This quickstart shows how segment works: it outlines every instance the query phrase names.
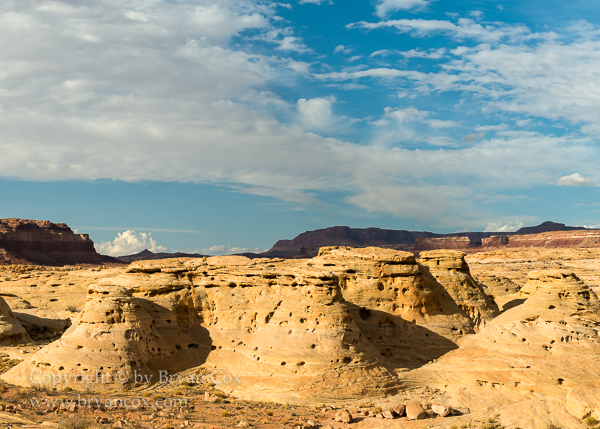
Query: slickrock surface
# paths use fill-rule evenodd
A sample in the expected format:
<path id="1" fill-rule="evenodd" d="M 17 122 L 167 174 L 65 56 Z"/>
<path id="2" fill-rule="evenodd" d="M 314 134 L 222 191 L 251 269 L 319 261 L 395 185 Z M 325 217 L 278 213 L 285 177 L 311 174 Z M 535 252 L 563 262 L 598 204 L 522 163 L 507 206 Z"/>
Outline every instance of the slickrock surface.
<path id="1" fill-rule="evenodd" d="M 487 323 L 494 318 L 499 315 L 499 309 L 494 299 L 487 295 L 483 288 L 471 277 L 468 265 L 465 260 L 465 253 L 463 252 L 448 250 L 434 250 L 420 253 L 420 258 L 421 262 L 429 267 L 431 272 L 438 282 L 440 282 L 454 300 L 467 314 L 473 322 L 476 331 L 482 328 Z"/>
<path id="2" fill-rule="evenodd" d="M 203 363 L 209 350 L 207 330 L 200 326 L 200 321 L 193 304 L 193 299 L 189 290 L 166 285 L 159 288 L 142 290 L 144 295 L 155 294 L 155 300 L 133 297 L 133 291 L 105 281 L 103 285 L 90 287 L 84 309 L 61 339 L 45 347 L 26 361 L 2 375 L 2 379 L 17 385 L 41 385 L 45 376 L 61 376 L 59 387 L 86 387 L 83 383 L 65 377 L 93 375 L 94 385 L 98 388 L 106 387 L 115 388 L 116 382 L 131 383 L 136 372 L 142 376 L 153 376 L 155 381 L 159 378 L 159 371 L 164 370 L 174 373 Z"/>
<path id="3" fill-rule="evenodd" d="M 4 299 L 0 296 L 0 345 L 9 345 L 30 343 L 31 339 L 25 329 L 17 319 Z"/>
<path id="4" fill-rule="evenodd" d="M 76 234 L 64 223 L 55 224 L 48 221 L 40 221 L 20 219 L 0 219 L 0 264 L 34 264 L 59 265 L 83 263 L 98 264 L 117 261 L 112 258 L 98 254 L 95 249 L 93 242 L 87 234 Z"/>
<path id="5" fill-rule="evenodd" d="M 84 305 L 89 286 L 104 278 L 113 277 L 124 272 L 123 268 L 110 268 L 102 267 L 86 268 L 70 266 L 60 267 L 49 267 L 30 265 L 0 265 L 0 290 L 3 296 L 14 311 L 36 315 L 40 317 L 62 318 L 70 307 L 81 311 Z"/>
<path id="6" fill-rule="evenodd" d="M 528 405 L 529 413 L 536 413 L 539 407 L 558 407 L 555 416 L 562 415 L 564 427 L 579 427 L 565 410 L 566 394 L 576 388 L 600 389 L 600 367 L 596 364 L 600 353 L 600 302 L 596 294 L 572 273 L 553 270 L 532 272 L 527 287 L 532 295 L 521 305 L 505 312 L 493 320 L 479 334 L 464 339 L 460 349 L 449 353 L 437 362 L 420 368 L 411 374 L 415 382 L 455 388 L 460 392 L 466 388 L 472 396 L 463 400 L 482 407 L 482 399 L 474 392 L 478 392 L 490 403 L 500 405 L 542 398 L 541 402 Z M 548 422 L 531 415 L 532 427 L 540 427 Z M 504 422 L 515 418 L 508 406 L 502 413 Z"/>

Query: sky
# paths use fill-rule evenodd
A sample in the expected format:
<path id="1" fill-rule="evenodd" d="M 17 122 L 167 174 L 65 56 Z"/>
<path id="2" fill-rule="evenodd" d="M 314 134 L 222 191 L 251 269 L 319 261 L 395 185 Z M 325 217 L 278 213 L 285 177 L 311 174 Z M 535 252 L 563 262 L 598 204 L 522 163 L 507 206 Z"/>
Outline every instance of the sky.
<path id="1" fill-rule="evenodd" d="M 290 239 L 304 231 L 338 225 L 447 232 L 464 231 L 509 231 L 550 220 L 578 226 L 600 226 L 600 4 L 593 1 L 517 0 L 298 0 L 275 2 L 256 0 L 4 0 L 0 6 L 0 216 L 63 222 L 92 238 L 101 254 L 120 255 L 144 250 L 217 254 L 267 250 L 279 239 Z"/>

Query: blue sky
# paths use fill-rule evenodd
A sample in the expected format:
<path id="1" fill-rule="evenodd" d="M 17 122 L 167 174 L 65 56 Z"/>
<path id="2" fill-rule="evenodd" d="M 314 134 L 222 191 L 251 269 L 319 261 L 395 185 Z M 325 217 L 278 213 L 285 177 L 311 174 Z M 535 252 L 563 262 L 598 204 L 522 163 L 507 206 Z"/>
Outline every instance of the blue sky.
<path id="1" fill-rule="evenodd" d="M 19 217 L 63 222 L 90 235 L 103 253 L 118 255 L 144 249 L 212 253 L 267 249 L 279 238 L 291 238 L 305 230 L 341 225 L 450 232 L 462 230 L 507 231 L 549 220 L 588 226 L 600 225 L 599 160 L 600 150 L 600 5 L 591 1 L 547 1 L 313 0 L 278 2 L 252 0 L 20 1 L 0 3 L 0 190 L 3 196 L 0 217 Z"/>

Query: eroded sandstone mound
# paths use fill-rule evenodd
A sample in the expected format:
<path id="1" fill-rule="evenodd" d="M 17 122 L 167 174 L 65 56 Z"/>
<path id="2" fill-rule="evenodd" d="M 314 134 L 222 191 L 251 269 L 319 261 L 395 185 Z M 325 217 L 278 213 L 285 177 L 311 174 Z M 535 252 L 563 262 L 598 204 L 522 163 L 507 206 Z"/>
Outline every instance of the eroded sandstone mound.
<path id="1" fill-rule="evenodd" d="M 342 293 L 359 328 L 394 368 L 399 369 L 410 369 L 418 367 L 441 356 L 449 351 L 457 348 L 456 342 L 463 336 L 474 332 L 473 322 L 444 289 L 429 273 L 427 268 L 417 263 L 413 253 L 376 248 L 324 247 L 311 263 L 316 267 L 328 268 L 339 273 L 342 280 Z"/>
<path id="2" fill-rule="evenodd" d="M 78 388 L 86 387 L 80 377 L 97 388 L 114 388 L 116 383 L 129 384 L 134 381 L 134 375 L 148 376 L 155 383 L 159 377 L 159 371 L 168 370 L 172 373 L 203 363 L 208 353 L 207 332 L 200 325 L 189 289 L 176 290 L 168 286 L 145 291 L 141 293 L 160 295 L 153 300 L 133 297 L 133 291 L 107 281 L 103 284 L 90 287 L 84 309 L 61 339 L 43 348 L 26 361 L 2 375 L 3 379 L 13 384 L 26 385 L 46 385 L 50 377 L 62 387 L 68 386 Z"/>
<path id="3" fill-rule="evenodd" d="M 527 288 L 531 290 L 531 296 L 521 305 L 505 312 L 490 322 L 481 332 L 464 340 L 460 350 L 451 352 L 437 362 L 418 369 L 411 376 L 417 384 L 426 383 L 431 386 L 439 385 L 460 389 L 469 389 L 472 403 L 481 405 L 481 396 L 499 405 L 536 399 L 526 407 L 532 412 L 540 407 L 551 407 L 555 416 L 563 416 L 566 427 L 575 427 L 565 406 L 567 393 L 576 388 L 600 389 L 600 369 L 596 363 L 600 354 L 600 302 L 595 293 L 572 273 L 553 270 L 531 272 Z M 549 421 L 532 417 L 531 423 L 523 427 L 544 427 Z M 513 422 L 508 408 L 504 410 L 506 417 L 505 424 Z"/>
<path id="4" fill-rule="evenodd" d="M 448 292 L 454 300 L 467 314 L 473 322 L 476 332 L 491 320 L 499 315 L 499 309 L 496 303 L 471 276 L 464 252 L 448 250 L 435 250 L 420 253 L 420 261 L 429 267 L 430 271 L 433 275 Z"/>

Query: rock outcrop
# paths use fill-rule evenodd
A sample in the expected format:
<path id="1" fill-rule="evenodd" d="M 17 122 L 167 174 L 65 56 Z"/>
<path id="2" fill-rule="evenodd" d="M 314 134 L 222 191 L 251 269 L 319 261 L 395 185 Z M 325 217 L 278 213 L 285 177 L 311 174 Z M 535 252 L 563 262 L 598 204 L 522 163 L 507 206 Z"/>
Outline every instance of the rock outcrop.
<path id="1" fill-rule="evenodd" d="M 13 384 L 81 388 L 115 388 L 115 384 L 130 384 L 142 380 L 159 381 L 160 371 L 177 372 L 203 363 L 210 348 L 207 332 L 200 325 L 198 315 L 194 308 L 192 295 L 189 289 L 178 289 L 170 285 L 148 289 L 126 289 L 113 282 L 104 282 L 104 284 L 90 287 L 85 306 L 79 317 L 60 339 L 42 349 L 24 362 L 2 375 L 3 379 Z M 154 300 L 135 297 L 136 291 L 144 296 L 154 295 Z"/>
<path id="2" fill-rule="evenodd" d="M 31 339 L 25 329 L 17 319 L 4 298 L 0 296 L 0 345 L 10 345 L 31 343 Z"/>
<path id="3" fill-rule="evenodd" d="M 595 362 L 600 354 L 600 301 L 592 290 L 571 273 L 551 270 L 531 273 L 528 287 L 532 295 L 521 305 L 505 312 L 493 320 L 478 334 L 464 339 L 460 350 L 451 352 L 436 362 L 415 371 L 415 375 L 433 384 L 435 380 L 445 385 L 469 387 L 486 386 L 490 388 L 502 388 L 515 397 L 531 390 L 547 395 L 564 394 L 575 388 L 600 388 L 600 370 Z"/>
<path id="4" fill-rule="evenodd" d="M 337 271 L 342 279 L 342 293 L 358 326 L 367 339 L 376 347 L 389 364 L 398 370 L 416 368 L 458 347 L 456 342 L 464 335 L 474 333 L 473 322 L 435 278 L 430 275 L 426 267 L 418 264 L 413 253 L 376 248 L 322 247 L 319 256 L 310 261 L 313 265 Z"/>
<path id="5" fill-rule="evenodd" d="M 131 264 L 124 274 L 102 279 L 90 287 L 84 310 L 62 337 L 4 375 L 4 379 L 12 383 L 26 384 L 33 369 L 40 377 L 86 370 L 113 376 L 118 372 L 134 372 L 155 377 L 158 371 L 176 372 L 189 369 L 217 375 L 217 379 L 241 381 L 219 384 L 220 389 L 243 398 L 258 398 L 283 402 L 323 402 L 378 396 L 396 391 L 402 382 L 396 373 L 418 367 L 457 347 L 457 340 L 474 331 L 474 323 L 424 265 L 419 264 L 412 253 L 376 248 L 323 247 L 319 256 L 311 260 L 251 259 L 239 256 L 141 261 Z"/>
<path id="6" fill-rule="evenodd" d="M 465 259 L 465 253 L 451 250 L 435 250 L 420 253 L 420 261 L 429 267 L 430 271 L 437 280 L 446 290 L 458 305 L 463 309 L 473 322 L 476 331 L 480 330 L 487 323 L 499 315 L 499 309 L 496 303 L 472 277 Z"/>
<path id="7" fill-rule="evenodd" d="M 280 260 L 250 260 L 239 257 L 207 258 L 207 265 L 188 274 L 193 281 L 197 305 L 212 339 L 212 350 L 204 367 L 213 372 L 219 370 L 240 376 L 242 383 L 221 386 L 244 398 L 259 397 L 283 402 L 326 401 L 379 395 L 394 391 L 398 380 L 386 366 L 376 348 L 366 339 L 357 326 L 343 297 L 338 276 L 329 266 L 325 269 L 302 262 L 293 264 Z"/>
<path id="8" fill-rule="evenodd" d="M 28 264 L 61 265 L 85 263 L 94 264 L 100 264 L 117 261 L 112 258 L 98 254 L 95 249 L 93 242 L 87 234 L 76 234 L 64 223 L 55 224 L 48 221 L 41 221 L 18 219 L 0 219 L 0 264 Z"/>

